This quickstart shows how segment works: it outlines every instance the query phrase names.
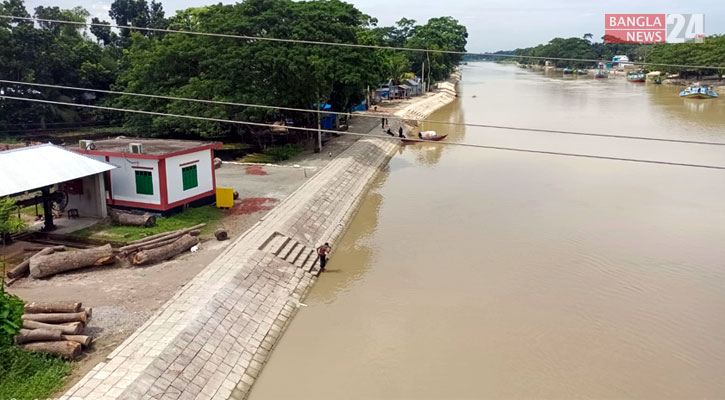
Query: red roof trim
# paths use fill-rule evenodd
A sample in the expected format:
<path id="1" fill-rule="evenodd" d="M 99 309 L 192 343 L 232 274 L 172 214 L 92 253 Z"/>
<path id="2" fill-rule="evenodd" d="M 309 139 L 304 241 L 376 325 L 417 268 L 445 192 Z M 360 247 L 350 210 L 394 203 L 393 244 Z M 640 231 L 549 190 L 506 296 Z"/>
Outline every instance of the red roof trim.
<path id="1" fill-rule="evenodd" d="M 223 146 L 223 143 L 215 142 L 200 146 L 161 155 L 138 154 L 132 153 L 125 153 L 97 150 L 90 150 L 72 149 L 73 151 L 89 155 L 96 155 L 126 158 L 147 159 L 153 159 L 158 160 L 175 156 L 199 152 L 206 150 L 219 148 Z"/>
<path id="2" fill-rule="evenodd" d="M 197 163 L 199 163 L 199 160 L 193 160 L 195 161 L 191 161 L 184 163 L 178 165 L 182 167 Z"/>
<path id="3" fill-rule="evenodd" d="M 216 190 L 212 190 L 201 194 L 172 203 L 168 203 L 167 209 L 170 209 L 199 199 L 214 195 Z"/>
<path id="4" fill-rule="evenodd" d="M 149 209 L 161 211 L 165 211 L 165 209 L 162 205 L 156 204 L 137 202 L 118 200 L 113 200 L 111 204 L 116 205 L 136 208 Z"/>
<path id="5" fill-rule="evenodd" d="M 130 167 L 133 169 L 149 170 L 153 171 L 155 169 L 152 167 L 147 167 L 135 166 Z"/>

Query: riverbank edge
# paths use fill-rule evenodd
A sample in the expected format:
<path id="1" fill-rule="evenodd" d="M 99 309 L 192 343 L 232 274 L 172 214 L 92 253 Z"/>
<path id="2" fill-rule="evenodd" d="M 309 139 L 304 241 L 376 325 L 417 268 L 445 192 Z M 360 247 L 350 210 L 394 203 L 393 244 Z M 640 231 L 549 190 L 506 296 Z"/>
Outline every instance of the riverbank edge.
<path id="1" fill-rule="evenodd" d="M 197 398 L 247 398 L 254 382 L 298 308 L 316 280 L 315 276 L 261 250 L 273 235 L 283 232 L 291 239 L 311 246 L 322 241 L 334 242 L 345 232 L 377 174 L 384 169 L 399 147 L 397 140 L 370 137 L 359 140 L 294 192 L 234 242 L 215 260 L 165 304 L 141 327 L 128 338 L 101 363 L 97 365 L 62 397 L 66 399 L 99 398 Z M 439 85 L 438 93 L 403 109 L 398 113 L 410 117 L 414 112 L 426 116 L 455 99 L 455 84 L 460 80 L 458 76 Z M 205 329 L 211 322 L 217 329 Z"/>

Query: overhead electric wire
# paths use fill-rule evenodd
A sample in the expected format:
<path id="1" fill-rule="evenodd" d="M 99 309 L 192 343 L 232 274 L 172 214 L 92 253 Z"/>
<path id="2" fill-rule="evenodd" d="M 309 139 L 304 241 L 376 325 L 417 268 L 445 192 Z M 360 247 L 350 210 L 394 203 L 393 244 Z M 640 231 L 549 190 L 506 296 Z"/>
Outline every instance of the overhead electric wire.
<path id="1" fill-rule="evenodd" d="M 464 123 L 423 119 L 407 118 L 391 114 L 377 114 L 355 113 L 356 116 L 371 118 L 391 118 L 406 121 L 413 121 L 421 123 L 442 124 L 457 126 L 522 131 L 568 135 L 610 138 L 688 144 L 725 146 L 725 142 L 714 142 L 690 140 L 658 138 L 628 135 L 620 135 L 548 129 L 519 127 L 473 123 Z M 318 110 L 278 106 L 199 99 L 171 96 L 118 91 L 67 86 L 6 80 L 0 79 L 1 83 L 60 89 L 92 92 L 116 95 L 124 95 L 149 98 L 156 98 L 168 100 L 194 102 L 206 104 L 222 105 L 269 109 L 311 113 L 317 113 Z M 319 110 L 319 113 L 338 115 L 346 115 L 349 113 Z"/>
<path id="2" fill-rule="evenodd" d="M 258 41 L 265 41 L 287 43 L 345 47 L 371 49 L 420 52 L 465 55 L 474 55 L 490 57 L 517 58 L 525 58 L 562 61 L 601 62 L 608 62 L 608 60 L 576 58 L 530 56 L 481 52 L 470 52 L 450 50 L 428 49 L 348 43 L 277 38 L 267 37 L 192 31 L 143 27 L 86 22 L 69 21 L 30 17 L 18 17 L 10 15 L 0 15 L 1 19 L 11 19 L 86 26 L 93 26 L 163 33 L 176 33 L 223 38 L 231 38 Z M 634 65 L 650 65 L 680 68 L 701 69 L 725 69 L 725 65 L 717 66 L 707 66 L 640 62 L 628 62 Z"/>
<path id="3" fill-rule="evenodd" d="M 593 155 L 517 148 L 466 143 L 446 142 L 435 142 L 409 138 L 408 141 L 450 146 L 464 147 L 538 154 L 594 159 L 629 162 L 660 165 L 687 167 L 721 170 L 725 170 L 725 166 L 721 166 L 664 161 Z M 274 128 L 279 128 L 279 125 L 246 121 L 229 120 L 225 119 L 148 111 L 82 104 L 39 99 L 33 99 L 0 94 L 0 99 L 4 98 L 12 100 L 33 102 L 104 110 L 120 112 L 126 112 L 150 115 L 225 123 Z M 398 138 L 390 138 L 386 136 L 371 135 L 366 133 L 344 132 L 322 129 L 299 127 L 292 127 L 291 129 L 312 132 L 321 132 L 339 135 L 345 135 L 380 138 L 390 140 L 401 140 Z"/>

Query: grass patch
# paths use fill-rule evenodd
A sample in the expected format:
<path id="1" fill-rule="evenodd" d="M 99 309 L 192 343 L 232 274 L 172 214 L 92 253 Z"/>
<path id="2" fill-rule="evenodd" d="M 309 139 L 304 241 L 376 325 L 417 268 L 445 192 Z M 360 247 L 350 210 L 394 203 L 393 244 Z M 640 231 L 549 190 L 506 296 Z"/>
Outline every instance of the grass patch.
<path id="1" fill-rule="evenodd" d="M 14 345 L 0 349 L 0 399 L 28 399 L 47 398 L 59 389 L 63 385 L 65 378 L 71 373 L 71 364 L 60 358 L 44 354 L 27 352 Z"/>
<path id="2" fill-rule="evenodd" d="M 206 225 L 202 230 L 202 234 L 207 234 L 213 231 L 216 225 L 225 215 L 224 210 L 211 206 L 201 206 L 203 207 L 190 208 L 180 213 L 167 217 L 160 217 L 156 219 L 156 225 L 152 227 L 141 227 L 101 224 L 97 224 L 71 233 L 72 235 L 84 238 L 94 238 L 124 242 L 137 240 L 149 236 L 161 233 L 189 227 L 202 223 L 206 223 Z"/>
<path id="3" fill-rule="evenodd" d="M 249 150 L 252 146 L 246 143 L 224 143 L 220 149 L 217 150 Z"/>
<path id="4" fill-rule="evenodd" d="M 302 146 L 298 145 L 286 145 L 284 146 L 277 146 L 269 148 L 261 153 L 255 153 L 249 154 L 238 160 L 239 162 L 260 163 L 272 163 L 287 160 L 299 154 L 304 150 Z"/>

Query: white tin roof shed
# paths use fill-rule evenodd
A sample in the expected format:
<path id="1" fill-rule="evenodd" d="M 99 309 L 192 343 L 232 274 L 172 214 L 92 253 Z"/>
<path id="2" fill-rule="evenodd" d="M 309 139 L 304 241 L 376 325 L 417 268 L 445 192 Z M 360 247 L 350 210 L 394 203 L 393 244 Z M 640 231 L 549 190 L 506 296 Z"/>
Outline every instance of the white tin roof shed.
<path id="1" fill-rule="evenodd" d="M 0 197 L 38 189 L 52 185 L 109 171 L 117 167 L 65 149 L 49 143 L 41 145 L 26 147 L 0 152 Z"/>

